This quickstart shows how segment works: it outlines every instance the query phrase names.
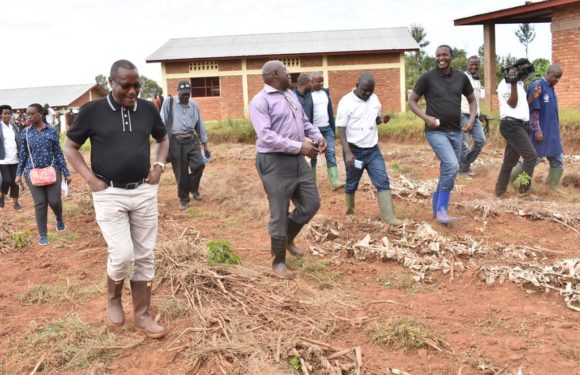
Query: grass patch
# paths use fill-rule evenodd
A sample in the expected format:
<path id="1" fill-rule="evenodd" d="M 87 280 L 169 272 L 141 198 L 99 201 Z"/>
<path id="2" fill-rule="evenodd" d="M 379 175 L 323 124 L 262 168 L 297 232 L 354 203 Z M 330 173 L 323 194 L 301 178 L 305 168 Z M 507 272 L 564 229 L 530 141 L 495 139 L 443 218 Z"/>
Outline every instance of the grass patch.
<path id="1" fill-rule="evenodd" d="M 224 120 L 214 121 L 209 121 L 205 123 L 206 129 L 208 133 L 208 137 L 214 142 L 252 143 L 254 143 L 256 138 L 254 129 L 250 120 L 248 119 L 228 119 Z"/>
<path id="2" fill-rule="evenodd" d="M 218 264 L 226 264 L 237 265 L 241 264 L 240 259 L 231 249 L 230 243 L 226 240 L 219 241 L 208 241 L 208 263 L 210 266 L 214 266 Z"/>
<path id="3" fill-rule="evenodd" d="M 421 289 L 421 284 L 416 281 L 412 272 L 405 268 L 403 269 L 397 270 L 389 274 L 388 276 L 381 280 L 381 283 L 384 287 L 402 290 L 408 293 L 415 293 Z"/>
<path id="4" fill-rule="evenodd" d="M 410 349 L 429 348 L 441 348 L 446 346 L 438 334 L 419 318 L 407 316 L 401 316 L 392 319 L 387 325 L 377 325 L 370 329 L 368 333 L 374 342 L 378 344 L 386 344 L 397 349 L 401 349 L 405 352 Z"/>
<path id="5" fill-rule="evenodd" d="M 14 249 L 19 249 L 27 247 L 30 243 L 31 233 L 29 230 L 23 230 L 25 231 L 17 232 L 13 233 L 10 238 L 10 246 Z"/>
<path id="6" fill-rule="evenodd" d="M 474 349 L 464 353 L 459 357 L 459 362 L 464 365 L 467 365 L 473 368 L 483 371 L 497 366 L 495 362 L 483 356 L 479 350 Z"/>
<path id="7" fill-rule="evenodd" d="M 559 354 L 568 359 L 570 359 L 576 361 L 580 361 L 580 349 L 562 344 L 557 344 L 556 349 Z"/>
<path id="8" fill-rule="evenodd" d="M 291 269 L 299 272 L 317 280 L 320 284 L 320 289 L 331 289 L 341 285 L 344 279 L 343 275 L 331 271 L 328 263 L 315 258 L 305 257 L 297 257 L 293 256 L 286 259 L 286 263 Z"/>
<path id="9" fill-rule="evenodd" d="M 64 231 L 66 232 L 52 233 L 48 234 L 49 241 L 53 247 L 61 248 L 71 244 L 81 236 L 76 232 L 68 231 Z"/>
<path id="10" fill-rule="evenodd" d="M 529 328 L 528 323 L 525 319 L 519 320 L 508 320 L 497 318 L 490 316 L 490 318 L 486 320 L 476 322 L 475 325 L 480 331 L 487 335 L 494 335 L 499 332 L 509 333 L 512 334 L 516 334 L 521 337 L 527 337 L 529 333 Z"/>
<path id="11" fill-rule="evenodd" d="M 22 302 L 28 304 L 41 304 L 58 303 L 67 300 L 74 300 L 84 296 L 93 296 L 100 293 L 99 289 L 93 286 L 86 286 L 83 284 L 69 284 L 67 279 L 67 286 L 57 286 L 44 284 L 28 286 L 24 294 L 17 297 Z"/>
<path id="12" fill-rule="evenodd" d="M 91 191 L 86 191 L 81 195 L 73 200 L 68 199 L 63 201 L 63 216 L 66 220 L 76 218 L 87 216 L 93 216 L 95 215 Z"/>
<path id="13" fill-rule="evenodd" d="M 131 347 L 137 345 L 140 341 L 120 337 L 110 332 L 104 327 L 94 327 L 82 320 L 76 315 L 72 315 L 64 319 L 53 321 L 39 327 L 35 327 L 25 335 L 25 339 L 17 344 L 10 354 L 18 358 L 20 362 L 28 362 L 25 364 L 31 366 L 44 354 L 45 359 L 39 370 L 45 372 L 61 372 L 72 369 L 80 369 L 107 363 L 116 356 L 122 347 Z"/>
<path id="14" fill-rule="evenodd" d="M 392 140 L 392 138 L 399 139 L 416 139 L 418 142 L 423 140 L 424 126 L 424 122 L 411 111 L 406 111 L 405 113 L 399 114 L 388 114 L 391 116 L 391 120 L 386 124 L 378 125 L 379 137 L 383 140 Z"/>
<path id="15" fill-rule="evenodd" d="M 163 316 L 165 316 L 170 319 L 174 319 L 183 317 L 187 316 L 189 310 L 189 306 L 178 299 L 174 298 L 170 298 L 161 301 L 157 304 L 158 312 Z"/>

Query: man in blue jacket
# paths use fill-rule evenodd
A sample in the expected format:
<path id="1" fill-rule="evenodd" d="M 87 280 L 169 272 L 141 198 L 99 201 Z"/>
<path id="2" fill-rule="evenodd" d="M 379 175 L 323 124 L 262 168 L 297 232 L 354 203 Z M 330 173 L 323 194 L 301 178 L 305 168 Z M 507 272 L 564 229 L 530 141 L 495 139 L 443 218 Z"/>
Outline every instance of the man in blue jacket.
<path id="1" fill-rule="evenodd" d="M 534 100 L 530 104 L 530 126 L 531 130 L 530 139 L 536 151 L 538 157 L 545 157 L 548 159 L 550 166 L 547 182 L 552 189 L 557 189 L 563 173 L 563 149 L 560 137 L 560 132 L 558 108 L 557 96 L 554 88 L 561 78 L 563 73 L 561 67 L 555 64 L 550 66 L 546 72 L 545 76 L 529 85 L 527 92 L 528 99 L 532 94 L 538 85 L 541 89 L 541 94 Z"/>

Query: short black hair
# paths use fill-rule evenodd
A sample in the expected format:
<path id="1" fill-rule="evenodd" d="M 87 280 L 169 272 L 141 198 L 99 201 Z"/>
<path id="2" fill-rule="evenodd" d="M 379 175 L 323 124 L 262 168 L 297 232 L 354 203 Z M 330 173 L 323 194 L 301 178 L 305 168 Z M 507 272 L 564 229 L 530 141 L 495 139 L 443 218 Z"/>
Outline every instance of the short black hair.
<path id="1" fill-rule="evenodd" d="M 519 67 L 525 65 L 532 65 L 530 61 L 526 58 L 520 58 L 512 65 L 515 67 Z"/>
<path id="2" fill-rule="evenodd" d="M 470 56 L 467 60 L 468 61 L 472 60 L 476 60 L 480 61 L 480 58 L 478 56 L 474 55 Z"/>
<path id="3" fill-rule="evenodd" d="M 450 57 L 454 57 L 453 50 L 449 45 L 443 44 L 441 45 L 439 45 L 436 49 L 436 50 L 440 48 L 444 48 L 448 50 L 450 55 L 452 56 Z"/>
<path id="4" fill-rule="evenodd" d="M 38 103 L 35 103 L 31 104 L 27 107 L 33 107 L 39 112 L 42 114 L 44 113 L 44 109 L 43 106 Z"/>
<path id="5" fill-rule="evenodd" d="M 117 61 L 112 64 L 110 71 L 110 76 L 108 77 L 112 78 L 117 76 L 117 73 L 120 68 L 131 70 L 136 70 L 137 68 L 133 63 L 128 60 L 123 59 Z"/>
<path id="6" fill-rule="evenodd" d="M 11 111 L 9 112 L 12 112 L 12 110 L 11 106 L 7 105 L 0 105 L 0 113 L 1 113 L 5 110 L 7 109 Z"/>
<path id="7" fill-rule="evenodd" d="M 374 76 L 372 74 L 366 73 L 361 73 L 358 79 L 358 83 L 363 82 L 370 82 L 374 84 L 375 82 Z"/>

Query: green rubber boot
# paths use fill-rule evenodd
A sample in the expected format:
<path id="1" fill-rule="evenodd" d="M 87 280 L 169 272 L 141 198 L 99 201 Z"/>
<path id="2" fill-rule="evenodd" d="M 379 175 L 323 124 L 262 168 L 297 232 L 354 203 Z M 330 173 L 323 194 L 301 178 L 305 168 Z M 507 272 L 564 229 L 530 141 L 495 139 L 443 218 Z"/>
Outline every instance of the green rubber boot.
<path id="1" fill-rule="evenodd" d="M 551 168 L 550 166 L 547 181 L 547 182 L 552 190 L 558 190 L 559 184 L 562 177 L 563 172 L 563 168 Z"/>
<path id="2" fill-rule="evenodd" d="M 513 184 L 515 180 L 523 171 L 523 164 L 520 162 L 513 168 L 510 174 L 509 182 L 508 186 L 513 186 Z"/>
<path id="3" fill-rule="evenodd" d="M 350 215 L 354 214 L 355 204 L 355 195 L 354 193 L 352 194 L 345 194 L 345 201 L 346 211 L 346 215 Z"/>
<path id="4" fill-rule="evenodd" d="M 312 172 L 315 182 L 317 181 L 317 172 L 316 167 L 315 165 L 312 169 Z"/>
<path id="5" fill-rule="evenodd" d="M 404 224 L 404 221 L 400 220 L 401 219 L 396 218 L 393 207 L 391 191 L 390 190 L 386 190 L 377 193 L 378 201 L 381 214 L 382 217 L 385 222 L 396 226 L 400 226 Z"/>
<path id="6" fill-rule="evenodd" d="M 344 186 L 344 183 L 340 182 L 338 174 L 338 170 L 336 166 L 332 167 L 328 167 L 328 177 L 331 184 L 332 190 L 335 191 L 340 188 Z"/>

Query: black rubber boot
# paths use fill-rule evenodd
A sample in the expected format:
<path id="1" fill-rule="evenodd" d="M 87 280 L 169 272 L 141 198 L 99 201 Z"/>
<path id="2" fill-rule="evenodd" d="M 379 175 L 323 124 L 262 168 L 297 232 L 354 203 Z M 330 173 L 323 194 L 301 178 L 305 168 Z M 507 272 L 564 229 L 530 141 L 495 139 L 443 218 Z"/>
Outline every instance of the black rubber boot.
<path id="1" fill-rule="evenodd" d="M 299 224 L 291 220 L 288 220 L 287 239 L 287 243 L 286 248 L 292 255 L 297 256 L 304 256 L 304 252 L 298 247 L 294 244 L 294 240 L 305 224 Z"/>
<path id="2" fill-rule="evenodd" d="M 292 272 L 287 268 L 285 263 L 286 253 L 287 237 L 271 237 L 271 251 L 273 259 L 272 262 L 272 272 L 277 276 L 287 279 L 293 278 Z"/>

